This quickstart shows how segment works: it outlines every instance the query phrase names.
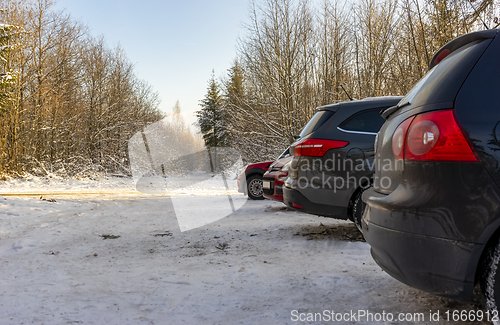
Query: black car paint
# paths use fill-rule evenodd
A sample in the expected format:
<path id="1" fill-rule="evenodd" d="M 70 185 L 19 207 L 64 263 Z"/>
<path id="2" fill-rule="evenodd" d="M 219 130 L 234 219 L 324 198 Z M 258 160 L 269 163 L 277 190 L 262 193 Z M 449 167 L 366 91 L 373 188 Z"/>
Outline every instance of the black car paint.
<path id="1" fill-rule="evenodd" d="M 444 70 L 452 62 L 454 71 L 448 71 L 448 78 L 436 81 L 423 96 L 390 116 L 380 131 L 377 145 L 376 174 L 378 181 L 385 177 L 391 180 L 391 186 L 384 188 L 380 182 L 363 194 L 363 199 L 367 204 L 362 221 L 363 233 L 371 247 L 373 259 L 388 273 L 402 282 L 419 289 L 449 297 L 466 300 L 470 299 L 476 283 L 484 250 L 498 235 L 500 224 L 500 189 L 498 185 L 500 178 L 500 147 L 494 133 L 500 120 L 498 77 L 500 73 L 500 37 L 496 37 L 499 30 L 481 32 L 491 39 L 474 40 L 470 55 L 459 62 L 442 61 L 434 68 Z M 469 140 L 480 162 L 463 162 L 405 161 L 399 170 L 385 171 L 380 166 L 382 160 L 392 158 L 392 135 L 400 123 L 412 116 L 425 112 L 445 109 L 453 109 L 455 117 Z M 456 79 L 449 79 L 450 73 Z"/>
<path id="2" fill-rule="evenodd" d="M 293 204 L 301 206 L 300 211 L 323 216 L 344 219 L 348 219 L 351 202 L 356 190 L 360 187 L 358 183 L 361 178 L 370 180 L 374 170 L 367 168 L 354 172 L 355 166 L 346 170 L 337 165 L 343 165 L 347 158 L 355 162 L 360 162 L 366 167 L 372 166 L 374 150 L 373 143 L 377 132 L 356 132 L 343 130 L 339 128 L 342 124 L 358 114 L 375 109 L 377 114 L 382 110 L 397 104 L 402 97 L 393 97 L 381 97 L 358 100 L 320 107 L 318 111 L 329 111 L 333 112 L 323 124 L 319 125 L 311 132 L 306 134 L 291 146 L 292 153 L 296 144 L 308 139 L 328 139 L 350 142 L 346 147 L 329 150 L 323 157 L 312 157 L 296 156 L 292 161 L 288 178 L 283 189 L 284 203 L 291 208 L 295 208 Z M 331 188 L 325 188 L 324 181 L 335 177 L 349 180 L 342 186 Z M 301 168 L 305 166 L 319 166 L 327 167 L 322 169 L 318 168 Z M 362 186 L 369 186 L 369 182 Z"/>
<path id="3" fill-rule="evenodd" d="M 438 65 L 434 67 L 427 83 L 422 87 L 420 92 L 413 99 L 411 104 L 404 107 L 392 114 L 387 121 L 382 127 L 379 133 L 377 155 L 383 156 L 384 166 L 387 159 L 392 159 L 392 168 L 385 168 L 381 165 L 376 166 L 376 170 L 380 171 L 379 177 L 375 177 L 374 188 L 381 193 L 390 194 L 400 182 L 402 175 L 400 165 L 392 155 L 392 137 L 397 127 L 405 120 L 410 117 L 421 113 L 435 110 L 450 109 L 454 107 L 455 99 L 459 90 L 480 56 L 489 44 L 490 40 L 486 40 L 475 46 L 469 46 L 457 52 L 450 54 L 450 57 L 454 56 L 459 60 L 444 60 Z M 391 186 L 382 186 L 379 182 L 383 179 L 391 179 Z M 379 164 L 380 160 L 376 160 L 376 164 Z M 405 101 L 406 96 L 401 101 Z"/>

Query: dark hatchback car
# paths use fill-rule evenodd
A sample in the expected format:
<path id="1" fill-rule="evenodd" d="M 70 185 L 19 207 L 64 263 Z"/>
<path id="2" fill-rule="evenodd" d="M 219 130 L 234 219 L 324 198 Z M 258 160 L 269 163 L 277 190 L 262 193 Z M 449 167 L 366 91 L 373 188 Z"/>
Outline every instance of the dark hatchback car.
<path id="1" fill-rule="evenodd" d="M 462 300 L 471 298 L 475 285 L 480 283 L 486 295 L 489 309 L 497 309 L 500 299 L 500 273 L 498 269 L 500 258 L 500 125 L 500 37 L 496 29 L 463 35 L 447 44 L 437 52 L 430 64 L 430 70 L 401 101 L 397 106 L 384 111 L 382 115 L 387 119 L 377 136 L 374 184 L 372 188 L 364 192 L 363 199 L 367 204 L 362 221 L 362 230 L 365 238 L 370 245 L 373 258 L 388 273 L 402 282 L 422 290 Z"/>
<path id="2" fill-rule="evenodd" d="M 396 105 L 402 97 L 375 97 L 329 105 L 317 108 L 315 114 L 304 128 L 296 142 L 292 145 L 290 149 L 294 156 L 289 171 L 289 176 L 283 189 L 284 203 L 291 208 L 316 215 L 345 219 L 351 218 L 359 227 L 359 223 L 362 211 L 360 196 L 364 188 L 370 186 L 373 170 L 372 165 L 374 150 L 373 145 L 375 137 L 384 121 L 380 114 L 381 110 Z"/>

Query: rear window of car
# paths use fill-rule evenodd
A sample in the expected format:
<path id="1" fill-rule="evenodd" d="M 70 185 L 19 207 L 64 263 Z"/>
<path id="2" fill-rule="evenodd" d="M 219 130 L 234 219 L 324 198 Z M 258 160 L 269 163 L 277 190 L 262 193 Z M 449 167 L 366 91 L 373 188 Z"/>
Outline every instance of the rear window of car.
<path id="1" fill-rule="evenodd" d="M 311 118 L 304 128 L 300 134 L 300 138 L 302 138 L 310 134 L 316 130 L 328 120 L 334 113 L 333 111 L 323 110 L 325 111 L 320 111 L 316 112 L 314 116 Z"/>
<path id="2" fill-rule="evenodd" d="M 411 104 L 408 108 L 402 110 L 404 111 L 426 104 L 449 102 L 454 101 L 461 86 L 474 66 L 491 42 L 491 40 L 484 40 L 470 43 L 453 52 L 427 73 L 398 104 L 398 106 L 405 106 Z"/>
<path id="3" fill-rule="evenodd" d="M 277 160 L 290 156 L 290 147 L 289 147 L 275 160 Z"/>
<path id="4" fill-rule="evenodd" d="M 375 110 L 363 111 L 351 117 L 342 123 L 339 127 L 341 130 L 351 132 L 374 133 L 378 132 L 385 121 L 385 120 L 380 114 L 380 108 Z"/>

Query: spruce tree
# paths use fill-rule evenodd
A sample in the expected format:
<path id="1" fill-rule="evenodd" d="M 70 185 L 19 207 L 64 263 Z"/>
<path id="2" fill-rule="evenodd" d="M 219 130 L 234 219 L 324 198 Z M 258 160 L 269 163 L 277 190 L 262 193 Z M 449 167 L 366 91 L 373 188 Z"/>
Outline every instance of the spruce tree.
<path id="1" fill-rule="evenodd" d="M 227 95 L 228 102 L 232 105 L 239 106 L 241 101 L 243 100 L 245 95 L 244 86 L 244 77 L 242 68 L 238 61 L 235 61 L 233 66 L 228 70 L 228 74 L 229 80 L 226 87 Z"/>
<path id="2" fill-rule="evenodd" d="M 200 101 L 201 110 L 197 111 L 196 114 L 201 131 L 205 144 L 208 148 L 213 147 L 222 147 L 227 145 L 228 136 L 227 127 L 227 121 L 226 110 L 224 109 L 223 100 L 220 88 L 215 79 L 214 72 L 212 72 L 212 76 L 208 84 L 207 93 L 204 99 Z"/>

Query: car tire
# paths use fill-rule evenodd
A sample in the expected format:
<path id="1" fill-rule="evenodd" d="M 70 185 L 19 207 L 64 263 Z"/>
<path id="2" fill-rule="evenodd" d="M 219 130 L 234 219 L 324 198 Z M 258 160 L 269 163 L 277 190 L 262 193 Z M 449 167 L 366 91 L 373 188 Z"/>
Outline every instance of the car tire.
<path id="1" fill-rule="evenodd" d="M 253 175 L 247 179 L 247 193 L 249 198 L 253 200 L 264 200 L 263 193 L 262 180 L 262 176 L 260 175 Z"/>
<path id="2" fill-rule="evenodd" d="M 484 260 L 482 268 L 481 280 L 480 284 L 482 293 L 485 299 L 485 306 L 490 315 L 499 316 L 500 290 L 500 272 L 499 268 L 500 260 L 500 240 L 496 244 L 488 248 Z M 499 322 L 494 322 L 494 324 L 499 324 Z"/>
<path id="3" fill-rule="evenodd" d="M 360 232 L 361 231 L 362 231 L 361 223 L 361 219 L 366 205 L 362 200 L 362 196 L 363 192 L 367 189 L 361 188 L 357 191 L 357 193 L 355 197 L 352 209 L 352 220 L 356 225 Z"/>

